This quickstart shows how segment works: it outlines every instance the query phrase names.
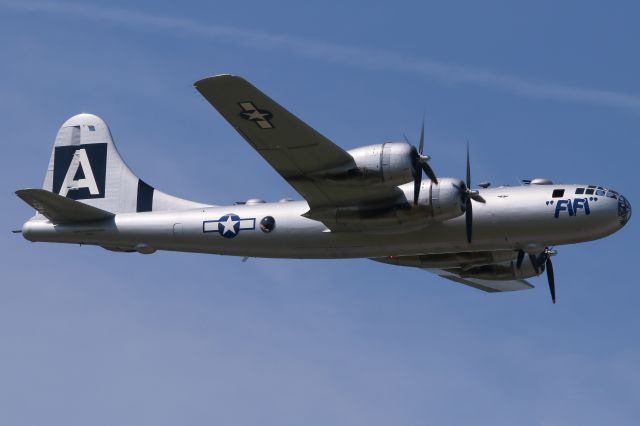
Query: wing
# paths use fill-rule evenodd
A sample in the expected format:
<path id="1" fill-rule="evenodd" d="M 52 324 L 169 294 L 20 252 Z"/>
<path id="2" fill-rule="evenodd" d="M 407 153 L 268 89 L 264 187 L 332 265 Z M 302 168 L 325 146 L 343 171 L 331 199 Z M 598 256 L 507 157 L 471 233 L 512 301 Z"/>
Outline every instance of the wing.
<path id="1" fill-rule="evenodd" d="M 512 250 L 500 250 L 489 252 L 468 252 L 425 255 L 415 255 L 379 258 L 371 258 L 371 260 L 403 267 L 413 267 L 422 269 L 449 280 L 488 292 L 500 292 L 524 290 L 534 288 L 529 282 L 523 279 L 505 280 L 490 280 L 466 277 L 462 277 L 458 272 L 464 267 L 494 264 L 498 265 L 515 261 L 516 253 Z"/>
<path id="2" fill-rule="evenodd" d="M 401 195 L 400 189 L 373 185 L 366 187 L 351 187 L 334 183 L 328 177 L 339 175 L 346 175 L 357 171 L 353 157 L 285 109 L 248 82 L 240 77 L 228 75 L 221 75 L 204 79 L 195 83 L 195 87 L 263 158 L 299 193 L 305 198 L 312 210 L 359 205 L 367 202 L 391 200 Z"/>
<path id="3" fill-rule="evenodd" d="M 494 280 L 496 281 L 473 278 L 463 278 L 453 272 L 442 269 L 430 269 L 424 268 L 424 270 L 434 273 L 449 280 L 472 287 L 487 292 L 503 292 L 525 290 L 533 288 L 535 287 L 526 280 Z"/>

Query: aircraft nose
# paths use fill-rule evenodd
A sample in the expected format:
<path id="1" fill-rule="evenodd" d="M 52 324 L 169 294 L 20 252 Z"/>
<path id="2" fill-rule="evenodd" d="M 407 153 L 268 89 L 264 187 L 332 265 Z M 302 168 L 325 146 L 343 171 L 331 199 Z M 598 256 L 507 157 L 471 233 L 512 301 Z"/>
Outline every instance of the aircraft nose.
<path id="1" fill-rule="evenodd" d="M 632 211 L 630 203 L 627 198 L 622 195 L 619 195 L 618 200 L 618 217 L 621 225 L 624 226 L 629 220 L 631 216 Z"/>

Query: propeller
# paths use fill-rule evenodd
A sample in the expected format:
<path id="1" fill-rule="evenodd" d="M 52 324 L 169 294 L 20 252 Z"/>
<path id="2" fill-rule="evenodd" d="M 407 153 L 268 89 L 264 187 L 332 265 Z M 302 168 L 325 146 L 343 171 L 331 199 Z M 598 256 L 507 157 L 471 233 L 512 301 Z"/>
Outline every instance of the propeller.
<path id="1" fill-rule="evenodd" d="M 466 175 L 466 183 L 463 183 L 462 188 L 460 188 L 461 196 L 461 200 L 465 207 L 465 217 L 467 241 L 471 243 L 472 239 L 473 213 L 472 200 L 483 203 L 487 201 L 479 194 L 479 190 L 471 190 L 471 174 L 469 150 L 469 144 L 467 140 L 467 144 Z"/>
<path id="2" fill-rule="evenodd" d="M 546 246 L 544 250 L 537 258 L 537 271 L 541 268 L 546 269 L 549 288 L 553 304 L 556 304 L 555 283 L 554 274 L 552 262 L 550 258 L 558 253 L 556 251 Z"/>
<path id="3" fill-rule="evenodd" d="M 556 255 L 558 252 L 548 247 L 545 247 L 544 251 L 537 256 L 533 254 L 528 254 L 536 274 L 539 274 L 542 270 L 546 270 L 549 287 L 553 305 L 556 303 L 555 282 L 553 267 L 551 257 Z M 520 269 L 525 255 L 524 250 L 519 250 L 518 253 L 516 263 L 517 268 Z"/>
<path id="4" fill-rule="evenodd" d="M 422 171 L 437 185 L 438 181 L 433 171 L 427 162 L 431 159 L 431 157 L 423 154 L 424 144 L 424 116 L 423 118 L 420 136 L 420 140 L 418 148 L 413 147 L 412 152 L 412 170 L 414 181 L 414 206 L 416 206 L 418 202 L 422 179 Z M 404 136 L 406 142 L 410 144 L 408 137 Z"/>

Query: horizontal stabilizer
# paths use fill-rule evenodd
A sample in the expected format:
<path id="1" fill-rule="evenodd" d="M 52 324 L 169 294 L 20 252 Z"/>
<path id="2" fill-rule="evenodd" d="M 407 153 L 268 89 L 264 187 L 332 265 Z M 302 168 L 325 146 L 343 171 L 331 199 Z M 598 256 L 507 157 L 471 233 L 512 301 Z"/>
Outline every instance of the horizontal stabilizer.
<path id="1" fill-rule="evenodd" d="M 16 195 L 27 203 L 52 222 L 57 224 L 59 223 L 84 222 L 103 220 L 113 217 L 114 214 L 78 201 L 73 200 L 43 189 L 23 189 L 16 191 Z"/>

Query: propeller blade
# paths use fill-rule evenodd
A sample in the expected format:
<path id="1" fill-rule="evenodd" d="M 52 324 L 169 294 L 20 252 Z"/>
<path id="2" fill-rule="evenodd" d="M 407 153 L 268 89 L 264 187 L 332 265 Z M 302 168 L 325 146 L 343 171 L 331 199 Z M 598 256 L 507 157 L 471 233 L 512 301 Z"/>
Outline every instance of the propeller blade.
<path id="1" fill-rule="evenodd" d="M 469 196 L 472 199 L 478 202 L 482 203 L 486 203 L 486 200 L 479 194 L 477 190 L 473 190 L 475 191 L 470 191 Z"/>
<path id="2" fill-rule="evenodd" d="M 423 154 L 424 142 L 424 131 L 425 119 L 423 115 L 423 117 L 421 131 L 418 151 L 421 156 Z"/>
<path id="3" fill-rule="evenodd" d="M 417 169 L 415 174 L 414 172 L 414 205 L 415 207 L 418 203 L 420 190 L 421 189 L 422 173 L 421 169 Z"/>
<path id="4" fill-rule="evenodd" d="M 471 199 L 467 197 L 465 207 L 466 234 L 468 243 L 471 243 L 472 239 L 472 223 L 473 219 L 472 204 Z"/>
<path id="5" fill-rule="evenodd" d="M 469 144 L 467 140 L 467 150 L 466 155 L 467 153 L 466 170 L 466 184 L 467 196 L 474 200 L 482 203 L 486 203 L 486 200 L 480 195 L 478 190 L 472 190 L 471 181 L 471 170 L 470 163 Z"/>
<path id="6" fill-rule="evenodd" d="M 438 184 L 438 181 L 435 175 L 435 174 L 427 162 L 421 162 L 422 170 L 424 170 L 425 174 L 436 184 Z"/>
<path id="7" fill-rule="evenodd" d="M 546 265 L 547 276 L 553 305 L 554 304 L 556 303 L 555 284 L 553 268 L 552 264 L 551 259 L 550 257 L 547 257 L 546 262 L 545 261 Z"/>
<path id="8" fill-rule="evenodd" d="M 520 269 L 522 265 L 524 259 L 525 253 L 523 250 L 519 250 L 518 252 L 516 264 L 517 268 Z"/>
<path id="9" fill-rule="evenodd" d="M 467 140 L 467 154 L 466 173 L 466 181 L 467 189 L 471 190 L 471 173 L 470 168 L 469 149 L 469 144 Z"/>
<path id="10" fill-rule="evenodd" d="M 422 180 L 422 171 L 424 171 L 431 181 L 438 185 L 438 181 L 431 167 L 429 166 L 428 161 L 431 157 L 423 155 L 424 145 L 425 119 L 423 115 L 422 124 L 420 134 L 420 138 L 418 148 L 413 147 L 412 151 L 413 159 L 414 194 L 414 206 L 417 206 L 419 200 L 419 196 Z M 409 145 L 410 142 L 406 135 L 402 134 L 404 139 Z"/>

